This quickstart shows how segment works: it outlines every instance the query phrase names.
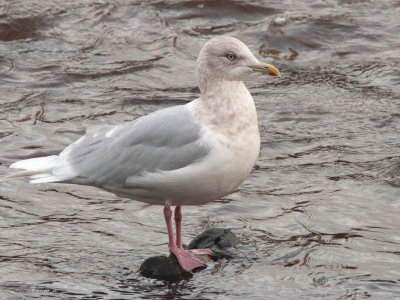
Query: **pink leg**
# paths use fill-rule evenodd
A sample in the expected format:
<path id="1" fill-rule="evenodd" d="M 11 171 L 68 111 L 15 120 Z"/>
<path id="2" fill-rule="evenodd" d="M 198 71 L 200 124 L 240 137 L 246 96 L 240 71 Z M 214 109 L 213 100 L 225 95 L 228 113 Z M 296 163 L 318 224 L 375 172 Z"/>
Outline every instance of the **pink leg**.
<path id="1" fill-rule="evenodd" d="M 176 232 L 176 244 L 178 248 L 182 248 L 183 249 L 182 245 L 181 232 L 181 223 L 182 217 L 181 210 L 181 206 L 176 206 L 174 216 L 175 220 Z M 194 254 L 201 255 L 211 255 L 213 254 L 211 250 L 209 249 L 190 249 L 192 250 L 187 250 Z"/>
<path id="2" fill-rule="evenodd" d="M 181 206 L 176 206 L 174 216 L 175 220 L 176 232 L 176 244 L 178 248 L 182 248 L 181 229 L 181 223 L 182 217 L 181 210 Z"/>
<path id="3" fill-rule="evenodd" d="M 169 205 L 165 205 L 164 208 L 164 217 L 166 222 L 167 228 L 168 233 L 169 243 L 168 245 L 170 250 L 176 247 L 175 243 L 174 242 L 172 227 L 171 216 L 172 218 L 172 212 Z"/>
<path id="4" fill-rule="evenodd" d="M 184 270 L 189 271 L 194 269 L 198 267 L 204 266 L 204 263 L 193 254 L 213 254 L 209 249 L 199 249 L 187 250 L 183 249 L 182 245 L 181 234 L 181 221 L 182 217 L 181 210 L 180 206 L 177 206 L 175 210 L 176 234 L 176 244 L 173 235 L 172 224 L 171 220 L 172 216 L 172 212 L 169 205 L 164 205 L 164 215 L 167 227 L 169 240 L 169 249 L 177 258 L 179 263 Z"/>

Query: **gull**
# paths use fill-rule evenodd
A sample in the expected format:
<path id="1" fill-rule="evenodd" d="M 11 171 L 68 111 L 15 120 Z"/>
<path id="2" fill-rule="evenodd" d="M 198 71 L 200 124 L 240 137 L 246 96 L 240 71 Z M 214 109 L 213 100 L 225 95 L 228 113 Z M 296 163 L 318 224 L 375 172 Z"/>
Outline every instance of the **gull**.
<path id="1" fill-rule="evenodd" d="M 120 196 L 154 205 L 163 205 L 169 241 L 169 251 L 175 255 L 181 267 L 188 272 L 205 264 L 195 255 L 213 255 L 209 249 L 197 249 L 187 250 L 183 248 L 181 235 L 182 205 L 201 205 L 217 199 L 235 191 L 249 174 L 253 167 L 260 151 L 260 138 L 255 104 L 251 95 L 242 80 L 254 71 L 280 77 L 280 71 L 272 65 L 260 62 L 243 42 L 231 37 L 217 37 L 208 41 L 201 50 L 197 60 L 196 73 L 200 94 L 198 98 L 186 104 L 159 110 L 124 124 L 113 126 L 106 126 L 92 133 L 88 133 L 67 147 L 58 155 L 27 159 L 13 163 L 10 168 L 25 169 L 16 176 L 30 176 L 30 183 L 47 183 L 56 182 L 96 186 Z M 174 215 L 176 234 L 176 241 L 174 238 L 171 206 L 175 206 Z"/>

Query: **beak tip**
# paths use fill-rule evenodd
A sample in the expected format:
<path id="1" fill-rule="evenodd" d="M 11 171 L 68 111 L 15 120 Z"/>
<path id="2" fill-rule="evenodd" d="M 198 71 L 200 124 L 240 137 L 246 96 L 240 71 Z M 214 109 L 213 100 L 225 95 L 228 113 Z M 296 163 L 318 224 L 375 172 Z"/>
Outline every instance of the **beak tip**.
<path id="1" fill-rule="evenodd" d="M 269 64 L 263 63 L 259 63 L 258 65 L 250 67 L 255 71 L 261 72 L 263 73 L 272 76 L 281 78 L 281 75 L 279 70 L 274 66 Z"/>
<path id="2" fill-rule="evenodd" d="M 271 72 L 269 73 L 268 74 L 268 75 L 276 77 L 281 78 L 281 74 L 279 73 Z"/>

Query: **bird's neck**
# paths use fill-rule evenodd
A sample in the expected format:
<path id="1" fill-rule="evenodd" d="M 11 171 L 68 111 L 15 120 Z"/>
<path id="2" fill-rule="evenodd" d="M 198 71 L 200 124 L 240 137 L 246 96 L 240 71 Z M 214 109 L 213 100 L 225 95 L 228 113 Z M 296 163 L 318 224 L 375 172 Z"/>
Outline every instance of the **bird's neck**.
<path id="1" fill-rule="evenodd" d="M 211 129 L 227 136 L 242 134 L 258 134 L 258 125 L 255 105 L 252 97 L 242 81 L 234 81 L 222 80 L 218 82 L 215 81 L 207 85 L 205 89 L 202 89 L 200 98 L 196 99 L 193 104 L 193 111 L 194 117 Z"/>

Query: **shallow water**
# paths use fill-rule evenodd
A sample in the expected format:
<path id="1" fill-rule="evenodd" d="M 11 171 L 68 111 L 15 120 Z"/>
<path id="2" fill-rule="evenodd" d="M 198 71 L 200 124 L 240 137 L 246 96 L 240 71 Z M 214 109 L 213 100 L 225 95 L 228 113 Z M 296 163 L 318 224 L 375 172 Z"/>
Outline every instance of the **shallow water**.
<path id="1" fill-rule="evenodd" d="M 166 253 L 167 237 L 161 208 L 123 199 L 95 188 L 63 184 L 29 185 L 22 178 L 0 182 L 0 299 L 299 299 L 400 299 L 400 121 L 400 1 L 327 0 L 323 1 L 108 1 L 4 1 L 0 6 L 0 176 L 11 174 L 7 166 L 16 160 L 58 152 L 83 134 L 86 129 L 131 120 L 160 108 L 185 103 L 198 95 L 193 68 L 195 59 L 201 47 L 209 38 L 220 35 L 232 35 L 244 41 L 260 59 L 273 62 L 283 74 L 280 80 L 255 74 L 245 82 L 255 98 L 258 111 L 262 143 L 261 155 L 252 173 L 236 192 L 222 199 L 201 207 L 184 207 L 184 239 L 187 243 L 197 234 L 210 227 L 232 228 L 241 241 L 236 259 L 210 264 L 189 281 L 171 285 L 141 277 L 137 272 L 141 262 L 149 256 Z"/>

